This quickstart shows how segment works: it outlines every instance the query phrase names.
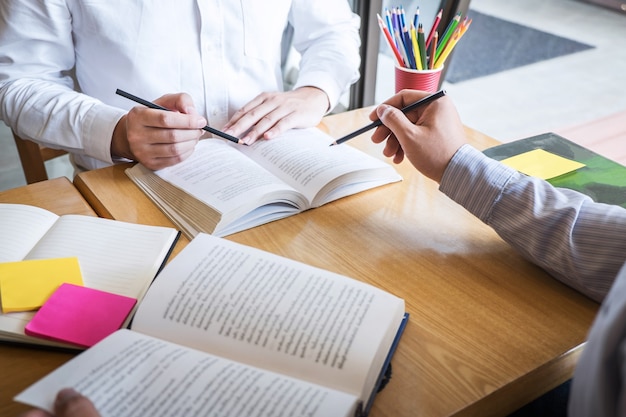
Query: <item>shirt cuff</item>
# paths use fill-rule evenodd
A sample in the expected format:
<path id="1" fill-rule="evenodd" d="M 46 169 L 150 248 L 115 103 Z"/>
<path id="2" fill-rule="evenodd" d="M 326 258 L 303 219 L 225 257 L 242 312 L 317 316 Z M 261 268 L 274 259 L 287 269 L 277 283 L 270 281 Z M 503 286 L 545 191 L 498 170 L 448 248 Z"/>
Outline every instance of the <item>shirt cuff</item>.
<path id="1" fill-rule="evenodd" d="M 313 72 L 300 73 L 298 79 L 293 88 L 294 90 L 301 87 L 317 87 L 328 95 L 329 107 L 326 112 L 326 113 L 332 110 L 338 103 L 343 92 L 342 86 L 337 83 L 333 77 L 326 72 L 318 71 Z"/>
<path id="2" fill-rule="evenodd" d="M 483 222 L 488 223 L 493 207 L 501 197 L 504 187 L 515 177 L 521 175 L 517 171 L 490 158 L 471 146 L 466 144 L 461 147 L 455 154 L 444 172 L 439 189 L 450 198 L 464 207 Z"/>
<path id="3" fill-rule="evenodd" d="M 85 154 L 91 157 L 110 164 L 117 162 L 112 159 L 111 150 L 111 145 L 113 130 L 118 122 L 126 112 L 125 110 L 102 104 L 96 104 L 87 112 L 82 134 L 85 139 L 84 145 L 85 147 Z"/>

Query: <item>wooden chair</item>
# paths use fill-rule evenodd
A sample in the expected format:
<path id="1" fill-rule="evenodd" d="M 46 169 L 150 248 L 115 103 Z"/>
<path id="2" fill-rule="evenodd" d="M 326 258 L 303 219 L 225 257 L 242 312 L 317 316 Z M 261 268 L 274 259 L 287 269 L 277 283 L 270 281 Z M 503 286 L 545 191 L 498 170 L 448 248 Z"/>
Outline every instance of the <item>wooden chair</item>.
<path id="1" fill-rule="evenodd" d="M 12 132 L 27 183 L 29 184 L 41 181 L 47 180 L 48 177 L 45 165 L 45 161 L 67 154 L 67 151 L 48 148 L 31 141 L 21 138 Z"/>

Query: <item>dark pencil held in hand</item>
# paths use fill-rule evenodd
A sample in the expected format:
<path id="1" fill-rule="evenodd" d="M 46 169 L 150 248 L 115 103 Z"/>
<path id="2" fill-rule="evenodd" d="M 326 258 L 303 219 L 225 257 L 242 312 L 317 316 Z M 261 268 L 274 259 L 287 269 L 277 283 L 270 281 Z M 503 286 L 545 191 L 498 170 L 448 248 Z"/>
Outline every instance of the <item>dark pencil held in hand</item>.
<path id="1" fill-rule="evenodd" d="M 117 89 L 115 93 L 119 95 L 150 108 L 159 110 L 170 111 L 170 110 L 151 102 L 119 89 Z M 241 142 L 240 139 L 216 129 L 206 125 L 202 129 L 211 133 L 215 135 L 223 138 L 235 143 L 240 143 L 245 145 L 245 143 Z"/>
<path id="2" fill-rule="evenodd" d="M 408 112 L 413 110 L 417 108 L 428 104 L 437 99 L 442 97 L 446 94 L 446 90 L 440 90 L 415 102 L 402 108 L 401 111 L 406 114 Z M 381 125 L 382 123 L 379 119 L 353 132 L 348 134 L 332 143 L 330 146 L 338 145 L 360 135 Z"/>

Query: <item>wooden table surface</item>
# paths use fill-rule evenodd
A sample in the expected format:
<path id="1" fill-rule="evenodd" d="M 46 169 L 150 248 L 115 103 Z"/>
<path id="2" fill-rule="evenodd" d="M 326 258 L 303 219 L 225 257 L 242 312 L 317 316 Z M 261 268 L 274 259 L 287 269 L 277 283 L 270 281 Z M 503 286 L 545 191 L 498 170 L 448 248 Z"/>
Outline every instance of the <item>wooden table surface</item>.
<path id="1" fill-rule="evenodd" d="M 406 162 L 396 167 L 405 180 L 339 200 L 322 207 L 227 237 L 232 240 L 365 281 L 404 298 L 410 319 L 393 360 L 393 378 L 375 401 L 371 416 L 489 416 L 505 415 L 570 378 L 583 345 L 586 334 L 598 308 L 597 304 L 560 283 L 516 253 L 491 230 L 437 190 L 437 184 L 419 174 Z M 73 182 L 99 216 L 132 222 L 173 226 L 170 222 L 124 174 L 125 164 L 80 174 Z M 326 117 L 321 127 L 336 138 L 368 123 L 368 108 Z M 381 147 L 369 142 L 369 133 L 349 143 L 382 159 Z M 468 128 L 470 142 L 479 149 L 495 145 L 496 141 Z M 34 382 L 41 374 L 25 367 L 20 371 Z M 53 353 L 39 351 L 30 355 L 34 361 L 42 361 Z M 5 413 L 4 390 L 11 382 L 2 381 L 2 416 L 15 415 Z M 178 252 L 188 241 L 182 237 L 177 246 Z"/>

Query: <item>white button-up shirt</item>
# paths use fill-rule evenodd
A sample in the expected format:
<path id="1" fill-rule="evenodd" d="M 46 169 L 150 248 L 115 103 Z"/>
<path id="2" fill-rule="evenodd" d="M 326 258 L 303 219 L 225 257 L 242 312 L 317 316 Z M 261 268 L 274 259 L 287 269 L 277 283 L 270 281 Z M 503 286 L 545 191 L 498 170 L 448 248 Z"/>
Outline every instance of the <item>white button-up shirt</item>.
<path id="1" fill-rule="evenodd" d="M 1 0 L 0 5 L 0 117 L 20 136 L 32 139 L 46 145 L 70 151 L 78 165 L 89 169 L 111 164 L 110 146 L 113 129 L 122 115 L 136 103 L 114 94 L 118 88 L 152 101 L 165 93 L 185 92 L 191 95 L 199 113 L 207 118 L 211 126 L 220 128 L 233 113 L 263 91 L 282 91 L 281 42 L 283 31 L 289 20 L 295 29 L 293 45 L 301 54 L 299 77 L 294 87 L 315 86 L 326 92 L 332 107 L 358 77 L 359 55 L 359 19 L 344 0 L 47 0 L 33 2 L 19 0 Z"/>

